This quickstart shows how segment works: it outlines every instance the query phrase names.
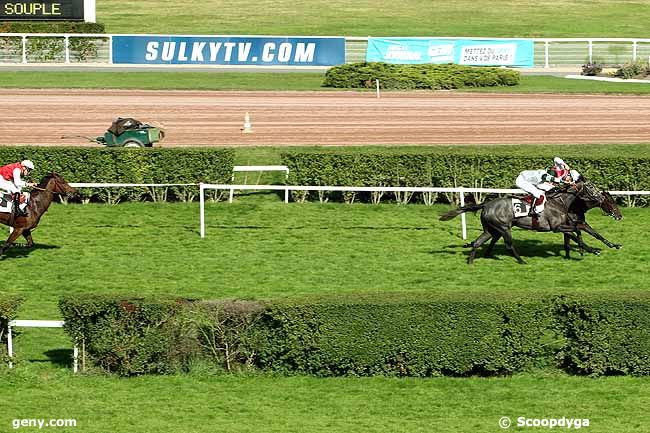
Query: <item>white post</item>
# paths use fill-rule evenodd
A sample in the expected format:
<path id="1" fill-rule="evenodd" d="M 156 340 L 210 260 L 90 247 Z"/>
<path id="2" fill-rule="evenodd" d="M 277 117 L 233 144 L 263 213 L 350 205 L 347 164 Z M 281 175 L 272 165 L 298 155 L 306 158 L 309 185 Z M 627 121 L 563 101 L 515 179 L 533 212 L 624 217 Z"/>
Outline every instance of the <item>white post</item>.
<path id="1" fill-rule="evenodd" d="M 67 34 L 65 37 L 64 35 L 65 54 L 65 63 L 68 64 L 70 63 L 70 50 L 69 37 Z"/>
<path id="2" fill-rule="evenodd" d="M 593 42 L 594 41 L 590 40 L 588 42 L 588 47 L 589 63 L 593 63 L 593 57 L 592 59 L 593 49 Z"/>
<path id="3" fill-rule="evenodd" d="M 8 347 L 9 367 L 10 369 L 13 368 L 12 358 L 13 356 L 12 332 L 12 328 L 10 324 L 8 324 L 7 346 Z"/>
<path id="4" fill-rule="evenodd" d="M 26 64 L 27 62 L 27 37 L 28 36 L 24 35 L 22 37 L 22 63 Z"/>
<path id="5" fill-rule="evenodd" d="M 288 203 L 289 201 L 289 191 L 287 183 L 288 183 L 288 176 L 289 174 L 288 167 L 285 176 L 285 203 Z"/>
<path id="6" fill-rule="evenodd" d="M 377 98 L 380 98 L 380 84 L 378 79 L 376 79 L 376 92 Z"/>
<path id="7" fill-rule="evenodd" d="M 463 240 L 467 239 L 466 217 L 465 213 L 461 213 L 462 238 Z M 460 205 L 462 208 L 465 204 L 464 197 L 464 191 L 462 187 L 461 186 L 459 194 L 460 201 Z"/>
<path id="8" fill-rule="evenodd" d="M 230 190 L 229 199 L 229 203 L 231 203 L 233 202 L 234 192 L 234 187 L 231 186 Z M 234 170 L 232 176 L 231 181 L 231 185 L 234 185 L 235 177 L 235 173 Z"/>
<path id="9" fill-rule="evenodd" d="M 110 35 L 109 38 L 109 64 L 113 64 L 113 45 L 112 43 L 113 39 L 113 35 Z"/>
<path id="10" fill-rule="evenodd" d="M 547 39 L 545 42 L 545 68 L 549 68 L 549 42 Z"/>
<path id="11" fill-rule="evenodd" d="M 79 353 L 77 345 L 75 344 L 73 348 L 73 372 L 76 373 L 78 372 L 78 357 Z"/>
<path id="12" fill-rule="evenodd" d="M 87 22 L 95 23 L 96 21 L 96 0 L 84 0 L 84 21 Z"/>
<path id="13" fill-rule="evenodd" d="M 200 195 L 200 234 L 201 238 L 205 238 L 205 227 L 204 214 L 205 210 L 204 197 L 204 187 L 203 183 L 199 183 Z"/>
<path id="14" fill-rule="evenodd" d="M 637 59 L 637 42 L 635 39 L 633 42 L 633 61 L 636 61 Z"/>

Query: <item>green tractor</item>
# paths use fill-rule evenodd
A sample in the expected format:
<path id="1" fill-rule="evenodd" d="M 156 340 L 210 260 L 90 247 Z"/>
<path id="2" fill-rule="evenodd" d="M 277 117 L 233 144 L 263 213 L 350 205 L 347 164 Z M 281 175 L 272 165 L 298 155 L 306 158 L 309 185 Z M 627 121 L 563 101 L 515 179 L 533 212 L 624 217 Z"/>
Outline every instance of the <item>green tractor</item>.
<path id="1" fill-rule="evenodd" d="M 111 147 L 122 147 L 133 148 L 152 147 L 154 143 L 161 141 L 164 137 L 164 131 L 158 127 L 153 126 L 141 122 L 132 118 L 118 118 L 112 124 L 110 128 L 105 132 L 103 136 L 96 137 L 93 141 Z"/>

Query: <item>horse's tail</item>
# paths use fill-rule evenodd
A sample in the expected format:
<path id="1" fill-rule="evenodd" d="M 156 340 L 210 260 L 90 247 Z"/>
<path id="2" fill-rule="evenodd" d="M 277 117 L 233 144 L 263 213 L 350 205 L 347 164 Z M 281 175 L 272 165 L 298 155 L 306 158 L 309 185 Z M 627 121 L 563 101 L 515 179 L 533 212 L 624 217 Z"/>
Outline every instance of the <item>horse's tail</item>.
<path id="1" fill-rule="evenodd" d="M 473 204 L 460 207 L 451 211 L 445 213 L 440 216 L 439 221 L 446 221 L 450 220 L 459 215 L 466 212 L 475 212 L 484 208 L 485 203 L 481 203 L 479 204 Z"/>

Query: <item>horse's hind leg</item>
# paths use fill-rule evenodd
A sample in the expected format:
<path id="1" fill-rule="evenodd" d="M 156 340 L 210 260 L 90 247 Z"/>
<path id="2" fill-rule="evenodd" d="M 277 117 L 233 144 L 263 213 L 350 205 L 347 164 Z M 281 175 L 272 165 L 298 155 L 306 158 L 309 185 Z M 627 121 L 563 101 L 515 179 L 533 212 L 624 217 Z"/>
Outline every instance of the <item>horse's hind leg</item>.
<path id="1" fill-rule="evenodd" d="M 493 249 L 498 240 L 501 238 L 501 234 L 497 232 L 493 233 L 492 234 L 492 238 L 484 254 L 484 257 L 487 258 L 491 257 Z"/>
<path id="2" fill-rule="evenodd" d="M 513 244 L 511 232 L 508 230 L 504 230 L 502 233 L 503 238 L 505 243 L 506 249 L 511 251 L 513 255 L 517 260 L 519 264 L 525 264 L 525 262 L 520 256 Z"/>
<path id="3" fill-rule="evenodd" d="M 478 248 L 486 241 L 492 237 L 492 235 L 488 231 L 484 231 L 475 241 L 471 243 L 472 249 L 469 256 L 467 260 L 468 264 L 472 264 L 475 258 Z"/>

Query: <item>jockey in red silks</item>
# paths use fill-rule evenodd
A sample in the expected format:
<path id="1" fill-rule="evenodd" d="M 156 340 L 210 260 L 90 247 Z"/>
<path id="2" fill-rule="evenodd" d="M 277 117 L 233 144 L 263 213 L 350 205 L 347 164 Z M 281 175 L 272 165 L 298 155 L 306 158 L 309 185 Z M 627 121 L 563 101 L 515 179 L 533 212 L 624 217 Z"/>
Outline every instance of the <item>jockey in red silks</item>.
<path id="1" fill-rule="evenodd" d="M 545 192 L 560 184 L 572 182 L 570 168 L 560 157 L 554 157 L 554 164 L 551 168 L 539 170 L 526 170 L 521 172 L 516 180 L 516 185 L 524 191 L 533 195 L 535 199 L 531 204 L 529 212 L 529 216 L 542 212 L 546 199 Z"/>
<path id="2" fill-rule="evenodd" d="M 20 203 L 20 197 L 23 186 L 35 186 L 35 183 L 31 182 L 25 182 L 21 177 L 29 175 L 30 171 L 34 169 L 34 163 L 30 160 L 23 160 L 23 161 L 10 164 L 0 167 L 0 189 L 4 189 L 12 195 L 15 216 L 26 215 L 25 204 L 21 210 Z"/>

